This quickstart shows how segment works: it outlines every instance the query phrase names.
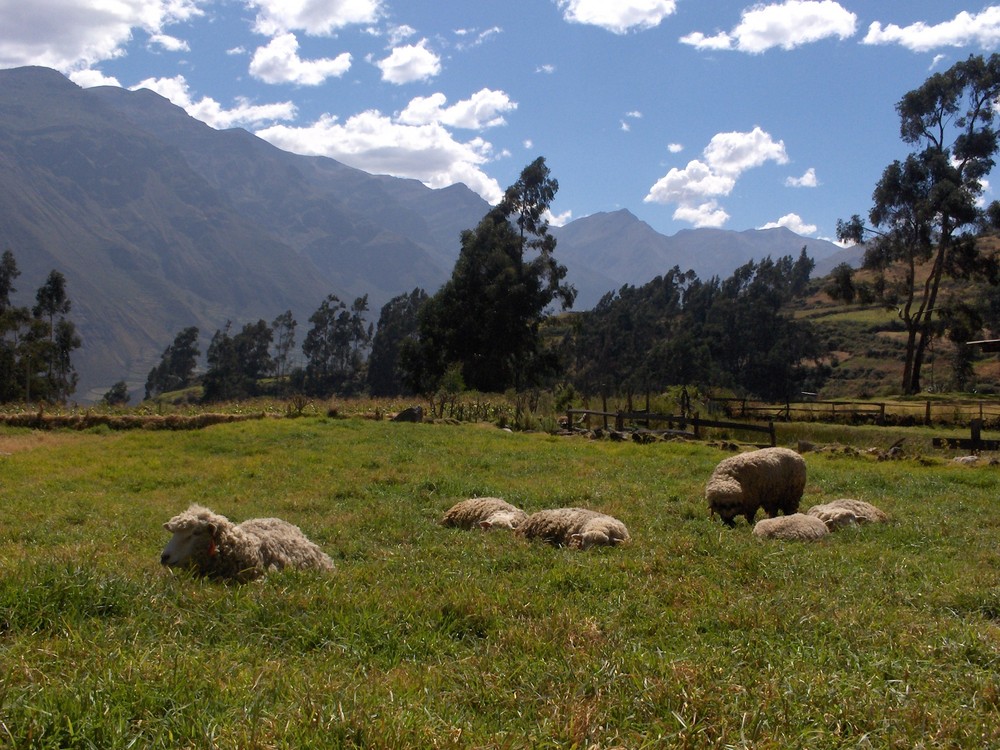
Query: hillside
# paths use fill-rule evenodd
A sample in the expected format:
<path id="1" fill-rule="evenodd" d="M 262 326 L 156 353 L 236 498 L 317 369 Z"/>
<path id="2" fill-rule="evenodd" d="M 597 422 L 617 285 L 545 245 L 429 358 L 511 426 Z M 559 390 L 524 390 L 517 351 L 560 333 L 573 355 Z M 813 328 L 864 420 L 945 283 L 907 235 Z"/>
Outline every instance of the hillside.
<path id="1" fill-rule="evenodd" d="M 435 191 L 415 181 L 368 174 L 329 159 L 285 153 L 242 129 L 216 131 L 153 92 L 106 87 L 83 90 L 52 69 L 31 67 L 0 71 L 0 186 L 6 199 L 0 205 L 0 247 L 12 250 L 21 271 L 14 302 L 28 305 L 50 269 L 62 271 L 73 306 L 71 314 L 84 343 L 72 359 L 81 379 L 76 396 L 81 402 L 99 398 L 113 383 L 124 378 L 135 391 L 178 331 L 193 324 L 201 329 L 203 353 L 212 334 L 231 320 L 236 327 L 291 310 L 298 321 L 300 342 L 310 315 L 331 292 L 347 302 L 367 293 L 373 320 L 388 299 L 420 286 L 433 294 L 448 277 L 458 255 L 460 232 L 476 225 L 489 206 L 463 184 Z M 587 309 L 622 284 L 642 284 L 677 264 L 702 276 L 725 275 L 751 258 L 798 254 L 803 245 L 819 265 L 839 251 L 836 246 L 781 230 L 752 231 L 692 230 L 666 238 L 627 211 L 589 215 L 553 232 L 559 240 L 557 255 L 580 292 L 575 309 Z"/>

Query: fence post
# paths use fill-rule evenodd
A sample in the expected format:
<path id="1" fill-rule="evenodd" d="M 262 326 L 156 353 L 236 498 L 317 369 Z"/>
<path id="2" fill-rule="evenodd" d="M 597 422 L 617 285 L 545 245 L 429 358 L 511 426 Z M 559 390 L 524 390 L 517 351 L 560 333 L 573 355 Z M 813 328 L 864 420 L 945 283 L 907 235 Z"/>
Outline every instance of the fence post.
<path id="1" fill-rule="evenodd" d="M 603 415 L 602 417 L 603 423 L 603 427 L 606 431 L 608 427 L 607 412 L 607 398 L 606 394 L 602 394 L 602 410 Z"/>
<path id="2" fill-rule="evenodd" d="M 925 426 L 931 426 L 931 401 L 927 400 L 925 404 Z"/>
<path id="3" fill-rule="evenodd" d="M 772 421 L 769 421 L 769 429 L 770 443 L 771 447 L 776 447 L 776 437 L 773 419 Z"/>
<path id="4" fill-rule="evenodd" d="M 881 427 L 885 425 L 885 410 L 886 406 L 884 402 L 880 403 L 880 408 L 879 419 L 878 423 Z"/>
<path id="5" fill-rule="evenodd" d="M 624 415 L 622 411 L 618 409 L 616 416 L 615 423 L 615 427 L 616 431 L 621 432 L 624 428 Z"/>
<path id="6" fill-rule="evenodd" d="M 694 435 L 696 439 L 700 439 L 700 431 L 699 426 L 700 422 L 699 417 L 699 413 L 695 412 L 692 420 L 693 430 Z"/>

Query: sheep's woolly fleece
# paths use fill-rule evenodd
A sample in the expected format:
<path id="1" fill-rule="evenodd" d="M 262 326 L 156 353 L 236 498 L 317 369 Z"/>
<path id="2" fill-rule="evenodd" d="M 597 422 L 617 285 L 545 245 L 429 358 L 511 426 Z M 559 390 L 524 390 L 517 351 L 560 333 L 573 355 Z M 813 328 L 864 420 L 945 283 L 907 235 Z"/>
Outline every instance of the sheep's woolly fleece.
<path id="1" fill-rule="evenodd" d="M 815 541 L 829 535 L 830 531 L 824 522 L 815 516 L 799 513 L 764 519 L 756 523 L 753 529 L 753 534 L 760 539 L 771 539 L 791 541 Z"/>
<path id="2" fill-rule="evenodd" d="M 752 451 L 725 458 L 717 465 L 706 486 L 705 494 L 711 514 L 717 513 L 727 525 L 732 526 L 736 516 L 743 515 L 749 524 L 753 524 L 758 509 L 762 508 L 769 517 L 776 517 L 780 511 L 787 515 L 796 513 L 806 484 L 806 465 L 804 459 L 796 452 L 786 448 L 772 447 Z"/>
<path id="3" fill-rule="evenodd" d="M 491 497 L 482 498 L 473 498 L 458 502 L 447 511 L 439 523 L 444 526 L 465 529 L 480 528 L 486 530 L 493 528 L 514 529 L 527 517 L 527 513 L 513 505 L 499 498 Z"/>
<path id="4" fill-rule="evenodd" d="M 578 508 L 560 508 L 539 511 L 531 515 L 517 527 L 515 533 L 528 539 L 541 539 L 553 545 L 584 549 L 597 545 L 611 546 L 630 541 L 631 537 L 624 523 L 613 517 L 593 510 Z"/>
<path id="5" fill-rule="evenodd" d="M 190 567 L 198 574 L 213 578 L 245 582 L 261 576 L 270 570 L 279 570 L 285 568 L 334 570 L 334 562 L 295 525 L 276 518 L 251 519 L 237 525 L 227 518 L 199 505 L 192 505 L 186 511 L 175 516 L 164 524 L 164 529 L 174 534 L 161 554 L 161 564 L 172 567 Z"/>
<path id="6" fill-rule="evenodd" d="M 846 526 L 859 525 L 869 523 L 880 523 L 888 520 L 888 516 L 885 512 L 873 505 L 864 501 L 847 498 L 843 498 L 809 508 L 806 514 L 820 518 L 832 532 Z"/>

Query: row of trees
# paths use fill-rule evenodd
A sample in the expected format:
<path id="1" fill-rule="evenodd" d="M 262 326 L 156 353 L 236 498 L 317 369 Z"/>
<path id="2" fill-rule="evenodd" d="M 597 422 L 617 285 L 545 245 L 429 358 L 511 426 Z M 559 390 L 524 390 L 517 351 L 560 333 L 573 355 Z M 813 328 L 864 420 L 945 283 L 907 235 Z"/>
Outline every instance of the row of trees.
<path id="1" fill-rule="evenodd" d="M 449 281 L 433 297 L 418 289 L 393 299 L 382 308 L 376 333 L 365 321 L 367 298 L 359 298 L 350 308 L 331 295 L 309 319 L 312 326 L 302 347 L 305 365 L 287 370 L 296 324 L 289 311 L 269 325 L 261 320 L 232 335 L 228 326 L 215 334 L 207 352 L 208 368 L 201 380 L 206 401 L 239 398 L 286 389 L 316 395 L 432 393 L 443 386 L 491 392 L 568 382 L 587 392 L 656 389 L 679 383 L 702 383 L 726 386 L 770 397 L 785 397 L 821 373 L 814 335 L 781 311 L 790 300 L 805 291 L 814 262 L 805 255 L 747 263 L 726 280 L 700 281 L 693 272 L 676 268 L 640 288 L 628 286 L 605 296 L 594 310 L 567 317 L 552 314 L 553 305 L 569 308 L 576 291 L 564 283 L 566 268 L 554 260 L 555 243 L 544 217 L 558 186 L 541 158 L 527 167 L 499 204 L 474 229 L 463 233 L 461 252 Z M 147 397 L 190 384 L 195 370 L 197 329 L 185 329 L 165 352 L 147 381 Z"/>
<path id="2" fill-rule="evenodd" d="M 31 401 L 64 401 L 74 392 L 78 378 L 71 361 L 71 353 L 82 345 L 74 324 L 67 316 L 71 308 L 71 301 L 67 293 L 65 277 L 56 269 L 51 272 L 36 293 L 34 307 L 18 306 L 12 303 L 11 296 L 16 290 L 14 284 L 20 274 L 13 251 L 7 250 L 0 257 L 0 402 Z"/>

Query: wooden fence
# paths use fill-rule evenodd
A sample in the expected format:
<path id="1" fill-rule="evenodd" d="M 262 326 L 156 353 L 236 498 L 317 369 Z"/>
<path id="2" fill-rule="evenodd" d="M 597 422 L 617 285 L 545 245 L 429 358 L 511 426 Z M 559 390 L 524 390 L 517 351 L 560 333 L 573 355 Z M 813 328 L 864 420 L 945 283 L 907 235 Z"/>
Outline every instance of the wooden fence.
<path id="1" fill-rule="evenodd" d="M 766 426 L 754 423 L 711 420 L 702 419 L 696 414 L 690 417 L 675 415 L 654 413 L 647 411 L 607 411 L 583 409 L 567 409 L 567 424 L 572 428 L 578 418 L 589 424 L 592 417 L 600 420 L 604 429 L 610 429 L 608 420 L 613 420 L 614 430 L 621 432 L 627 429 L 639 429 L 660 434 L 671 434 L 696 439 L 700 438 L 702 430 L 709 428 L 725 429 L 767 434 L 769 443 L 772 447 L 776 445 L 774 422 L 770 420 Z M 652 428 L 654 424 L 667 426 L 656 429 Z"/>
<path id="2" fill-rule="evenodd" d="M 927 400 L 872 402 L 821 400 L 790 402 L 778 404 L 738 398 L 708 397 L 707 403 L 710 410 L 717 410 L 731 417 L 752 420 L 811 421 L 911 425 L 923 424 L 970 425 L 974 419 L 985 425 L 1000 425 L 1000 401 L 974 400 L 939 401 Z"/>

